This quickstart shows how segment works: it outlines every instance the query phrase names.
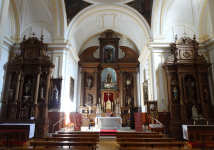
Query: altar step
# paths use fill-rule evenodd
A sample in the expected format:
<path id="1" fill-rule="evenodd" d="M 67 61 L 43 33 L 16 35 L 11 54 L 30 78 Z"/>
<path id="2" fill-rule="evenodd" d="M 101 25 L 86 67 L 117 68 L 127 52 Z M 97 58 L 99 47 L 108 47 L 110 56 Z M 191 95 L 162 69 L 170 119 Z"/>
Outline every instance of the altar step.
<path id="1" fill-rule="evenodd" d="M 117 130 L 102 130 L 101 128 L 100 132 L 100 136 L 116 136 L 116 134 Z"/>

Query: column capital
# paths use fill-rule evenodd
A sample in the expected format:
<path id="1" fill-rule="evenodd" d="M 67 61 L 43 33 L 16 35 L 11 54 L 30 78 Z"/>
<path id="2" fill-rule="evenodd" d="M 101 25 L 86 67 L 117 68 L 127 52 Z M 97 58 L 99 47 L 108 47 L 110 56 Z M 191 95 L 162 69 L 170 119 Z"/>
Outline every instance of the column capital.
<path id="1" fill-rule="evenodd" d="M 85 71 L 80 71 L 81 75 L 85 75 Z"/>
<path id="2" fill-rule="evenodd" d="M 137 73 L 137 71 L 134 71 L 132 73 L 135 77 Z"/>
<path id="3" fill-rule="evenodd" d="M 97 76 L 98 75 L 98 71 L 94 71 L 94 75 Z"/>
<path id="4" fill-rule="evenodd" d="M 123 76 L 124 72 L 125 71 L 120 71 L 120 76 Z"/>

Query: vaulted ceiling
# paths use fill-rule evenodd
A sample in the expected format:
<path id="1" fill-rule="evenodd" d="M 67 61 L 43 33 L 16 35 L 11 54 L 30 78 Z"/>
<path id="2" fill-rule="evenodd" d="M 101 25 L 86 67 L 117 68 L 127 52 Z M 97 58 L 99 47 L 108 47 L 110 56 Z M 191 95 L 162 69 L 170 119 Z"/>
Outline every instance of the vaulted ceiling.
<path id="1" fill-rule="evenodd" d="M 199 41 L 202 42 L 209 40 L 213 37 L 213 26 L 211 21 L 210 8 L 208 0 L 168 0 L 160 1 L 154 0 L 151 21 L 151 28 L 143 16 L 135 9 L 125 4 L 134 1 L 132 0 L 85 0 L 85 2 L 91 3 L 91 5 L 83 9 L 72 18 L 71 22 L 67 25 L 66 9 L 65 8 L 64 0 L 12 0 L 9 9 L 7 28 L 5 31 L 5 36 L 13 42 L 18 43 L 23 36 L 24 35 L 30 36 L 35 31 L 37 38 L 44 34 L 45 42 L 51 43 L 71 43 L 72 47 L 78 55 L 85 43 L 93 37 L 98 35 L 106 29 L 112 29 L 131 40 L 136 45 L 136 51 L 140 54 L 147 43 L 152 41 L 156 42 L 173 42 L 176 34 L 180 37 L 185 35 L 182 34 L 185 32 L 187 36 L 191 36 L 196 35 Z"/>

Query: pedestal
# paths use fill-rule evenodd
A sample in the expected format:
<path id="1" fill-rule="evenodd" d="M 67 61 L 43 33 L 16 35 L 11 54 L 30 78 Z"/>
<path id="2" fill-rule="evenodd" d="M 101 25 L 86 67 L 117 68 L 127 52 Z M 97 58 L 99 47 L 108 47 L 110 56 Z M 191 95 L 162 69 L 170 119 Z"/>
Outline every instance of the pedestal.
<path id="1" fill-rule="evenodd" d="M 106 109 L 106 113 L 111 113 L 111 109 Z"/>

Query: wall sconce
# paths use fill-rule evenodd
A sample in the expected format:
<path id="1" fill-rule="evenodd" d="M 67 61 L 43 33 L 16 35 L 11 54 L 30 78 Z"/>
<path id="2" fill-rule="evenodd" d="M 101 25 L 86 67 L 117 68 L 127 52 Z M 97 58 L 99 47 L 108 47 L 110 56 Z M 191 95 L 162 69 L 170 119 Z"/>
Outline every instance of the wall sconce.
<path id="1" fill-rule="evenodd" d="M 164 109 L 163 115 L 166 116 L 167 113 Z"/>

